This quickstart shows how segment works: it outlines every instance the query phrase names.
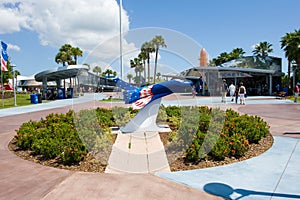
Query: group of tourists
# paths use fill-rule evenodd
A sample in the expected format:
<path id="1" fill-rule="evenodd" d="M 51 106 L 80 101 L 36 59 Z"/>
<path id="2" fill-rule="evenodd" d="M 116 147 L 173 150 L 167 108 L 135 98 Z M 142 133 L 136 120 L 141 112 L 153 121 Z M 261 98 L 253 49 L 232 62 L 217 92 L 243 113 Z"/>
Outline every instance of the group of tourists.
<path id="1" fill-rule="evenodd" d="M 296 103 L 300 93 L 300 82 L 298 82 L 294 87 L 294 102 Z"/>
<path id="2" fill-rule="evenodd" d="M 238 103 L 238 97 L 240 100 L 240 104 L 245 105 L 245 98 L 247 97 L 246 94 L 247 96 L 245 85 L 244 87 L 243 82 L 240 82 L 239 86 L 235 86 L 231 81 L 231 83 L 229 86 L 229 88 L 225 79 L 223 79 L 222 92 L 221 91 L 222 97 L 222 102 L 226 102 L 226 96 L 229 91 L 231 102 L 234 102 L 234 99 L 236 104 Z"/>
<path id="3" fill-rule="evenodd" d="M 223 84 L 217 86 L 217 91 L 220 92 L 221 90 L 221 94 L 222 98 L 221 102 L 225 103 L 227 94 L 229 94 L 231 102 L 236 102 L 234 103 L 238 104 L 238 98 L 241 105 L 245 105 L 245 100 L 247 97 L 247 93 L 246 88 L 243 83 L 244 82 L 240 82 L 239 85 L 235 86 L 232 81 L 228 87 L 228 85 L 225 79 L 223 79 Z M 300 94 L 300 82 L 299 82 L 294 86 L 293 90 L 294 96 L 294 102 L 296 103 Z M 196 86 L 194 84 L 192 87 L 192 94 L 193 98 L 196 96 L 197 92 Z M 208 87 L 206 83 L 205 84 L 204 88 L 205 94 L 205 96 L 209 96 Z M 280 86 L 278 83 L 276 86 L 276 91 L 278 94 L 280 90 Z"/>

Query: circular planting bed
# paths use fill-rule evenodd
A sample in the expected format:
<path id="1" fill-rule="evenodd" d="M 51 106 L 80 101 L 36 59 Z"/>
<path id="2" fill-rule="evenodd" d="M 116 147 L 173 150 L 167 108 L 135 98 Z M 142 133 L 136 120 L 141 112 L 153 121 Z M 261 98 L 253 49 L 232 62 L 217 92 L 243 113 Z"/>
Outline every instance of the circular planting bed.
<path id="1" fill-rule="evenodd" d="M 159 112 L 158 120 L 168 123 L 173 132 L 159 134 L 164 145 L 169 161 L 171 171 L 189 170 L 224 165 L 248 159 L 259 155 L 268 150 L 273 145 L 273 138 L 269 131 L 268 125 L 260 117 L 244 115 L 241 116 L 233 110 L 222 111 L 218 109 L 214 110 L 207 107 L 162 107 Z M 17 130 L 17 134 L 9 144 L 9 149 L 22 158 L 42 165 L 64 169 L 91 172 L 104 172 L 107 164 L 107 160 L 116 137 L 111 131 L 109 127 L 116 126 L 128 122 L 123 120 L 125 116 L 133 117 L 136 112 L 130 109 L 122 108 L 118 108 L 114 111 L 101 108 L 91 111 L 81 111 L 78 113 L 71 111 L 65 114 L 51 114 L 45 118 L 37 122 L 30 121 L 24 124 Z"/>

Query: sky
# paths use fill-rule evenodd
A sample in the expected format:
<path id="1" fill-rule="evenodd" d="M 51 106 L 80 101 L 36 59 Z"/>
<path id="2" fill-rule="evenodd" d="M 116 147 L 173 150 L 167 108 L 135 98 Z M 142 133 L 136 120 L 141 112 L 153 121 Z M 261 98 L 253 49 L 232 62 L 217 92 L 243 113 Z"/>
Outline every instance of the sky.
<path id="1" fill-rule="evenodd" d="M 269 55 L 282 58 L 283 72 L 287 72 L 287 62 L 280 41 L 285 34 L 300 29 L 300 0 L 275 0 L 271 1 L 251 0 L 242 1 L 238 0 L 211 0 L 207 1 L 201 0 L 122 0 L 122 45 L 124 72 L 124 76 L 129 73 L 134 74 L 134 72 L 130 67 L 130 60 L 137 56 L 140 48 L 143 43 L 150 40 L 157 35 L 162 35 L 168 47 L 159 49 L 159 71 L 163 74 L 179 72 L 194 66 L 199 66 L 199 56 L 201 48 L 205 48 L 210 59 L 217 57 L 222 52 L 229 52 L 235 48 L 242 48 L 246 52 L 245 56 L 251 56 L 254 45 L 264 41 L 272 44 L 273 50 Z M 120 73 L 119 0 L 49 0 L 45 1 L 37 0 L 0 0 L 0 40 L 8 44 L 8 54 L 12 63 L 16 65 L 16 69 L 24 76 L 28 76 L 63 65 L 55 63 L 55 56 L 62 45 L 68 43 L 83 50 L 83 56 L 79 58 L 78 64 L 88 63 L 92 67 L 99 65 L 103 70 L 110 68 Z"/>

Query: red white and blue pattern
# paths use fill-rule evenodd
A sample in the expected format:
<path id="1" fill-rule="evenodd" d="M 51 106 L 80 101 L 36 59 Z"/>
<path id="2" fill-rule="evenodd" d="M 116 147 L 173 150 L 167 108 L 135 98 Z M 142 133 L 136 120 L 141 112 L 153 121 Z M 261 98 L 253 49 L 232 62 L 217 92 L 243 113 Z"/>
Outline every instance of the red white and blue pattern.
<path id="1" fill-rule="evenodd" d="M 142 108 L 149 103 L 152 99 L 153 95 L 147 97 L 145 97 L 136 101 L 133 103 L 132 102 L 132 106 L 133 110 L 141 109 Z"/>
<path id="2" fill-rule="evenodd" d="M 122 89 L 126 91 L 123 92 L 123 97 L 126 104 L 132 104 L 132 108 L 135 109 L 140 109 L 142 108 L 152 101 L 170 94 L 172 93 L 181 92 L 185 91 L 187 88 L 191 88 L 192 82 L 181 82 L 174 80 L 169 81 L 156 84 L 150 86 L 146 86 L 138 88 L 138 87 L 131 85 L 125 82 L 120 79 L 115 79 L 116 85 Z"/>
<path id="3" fill-rule="evenodd" d="M 8 58 L 6 50 L 7 50 L 7 44 L 5 44 L 5 43 L 1 41 L 2 50 L 1 53 L 1 70 L 4 71 L 8 71 L 7 64 Z"/>
<path id="4" fill-rule="evenodd" d="M 140 92 L 140 98 L 148 97 L 149 96 L 153 96 L 152 90 L 151 92 L 153 86 L 152 85 L 147 87 L 142 88 L 142 90 Z"/>

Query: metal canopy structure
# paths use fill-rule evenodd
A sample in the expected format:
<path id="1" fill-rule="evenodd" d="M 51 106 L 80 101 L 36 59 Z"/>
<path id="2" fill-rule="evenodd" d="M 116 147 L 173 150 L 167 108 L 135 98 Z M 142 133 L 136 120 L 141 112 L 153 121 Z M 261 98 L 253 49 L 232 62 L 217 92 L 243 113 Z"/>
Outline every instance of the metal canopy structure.
<path id="1" fill-rule="evenodd" d="M 44 82 L 42 81 L 46 78 L 47 81 L 55 81 L 70 78 L 76 77 L 77 75 L 83 71 L 88 71 L 88 66 L 84 65 L 68 65 L 70 66 L 62 67 L 57 67 L 53 69 L 47 70 L 39 73 L 35 75 L 35 80 L 39 82 Z"/>
<path id="2" fill-rule="evenodd" d="M 61 83 L 61 80 L 77 77 L 78 75 L 86 73 L 87 75 L 89 70 L 88 66 L 84 65 L 71 65 L 67 66 L 61 67 L 56 67 L 56 68 L 44 71 L 41 72 L 35 75 L 35 80 L 39 82 L 42 82 L 42 86 L 43 90 L 42 90 L 44 99 L 47 99 L 47 82 L 51 81 L 55 81 L 57 85 L 57 88 L 59 88 Z"/>

